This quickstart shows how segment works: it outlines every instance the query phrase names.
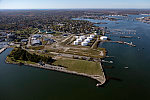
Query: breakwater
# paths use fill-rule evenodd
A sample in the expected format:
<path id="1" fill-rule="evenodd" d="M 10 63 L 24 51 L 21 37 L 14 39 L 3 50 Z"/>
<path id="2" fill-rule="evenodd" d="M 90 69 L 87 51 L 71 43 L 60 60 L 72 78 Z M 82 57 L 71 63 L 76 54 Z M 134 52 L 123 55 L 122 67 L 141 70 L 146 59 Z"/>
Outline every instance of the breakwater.
<path id="1" fill-rule="evenodd" d="M 108 42 L 115 43 L 124 44 L 134 47 L 135 47 L 137 46 L 132 43 L 133 42 L 130 43 L 122 41 L 106 41 Z"/>

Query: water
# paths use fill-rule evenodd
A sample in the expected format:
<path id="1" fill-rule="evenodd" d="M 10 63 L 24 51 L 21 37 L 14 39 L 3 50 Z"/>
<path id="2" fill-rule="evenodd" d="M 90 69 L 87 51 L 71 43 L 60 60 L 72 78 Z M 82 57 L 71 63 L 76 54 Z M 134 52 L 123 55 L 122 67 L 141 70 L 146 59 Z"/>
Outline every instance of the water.
<path id="1" fill-rule="evenodd" d="M 0 42 L 0 48 L 7 47 L 8 43 L 9 42 Z"/>
<path id="2" fill-rule="evenodd" d="M 126 45 L 113 43 L 104 43 L 100 44 L 100 47 L 104 47 L 108 50 L 108 55 L 116 57 L 113 59 L 107 59 L 109 60 L 113 60 L 115 64 L 108 64 L 116 67 L 113 69 L 105 69 L 106 75 L 122 79 L 122 81 L 110 80 L 103 87 L 99 88 L 96 87 L 96 81 L 85 77 L 77 76 L 53 71 L 34 68 L 27 66 L 22 66 L 7 64 L 5 64 L 4 60 L 11 50 L 12 49 L 8 49 L 0 55 L 0 100 L 45 100 L 93 100 L 98 99 L 109 100 L 149 100 L 150 86 L 149 87 L 150 81 L 150 73 L 149 75 L 150 67 L 150 53 L 149 55 L 150 47 L 149 41 L 150 39 L 150 25 L 136 21 L 131 21 L 136 17 L 140 16 L 131 15 L 129 20 L 125 20 L 127 19 L 116 21 L 120 23 L 115 25 L 115 22 L 109 22 L 109 24 L 104 24 L 104 26 L 108 26 L 111 29 L 121 29 L 136 30 L 136 36 L 140 36 L 142 39 L 121 39 L 115 35 L 112 36 L 108 35 L 112 40 L 118 40 L 131 41 L 138 46 L 136 47 L 131 47 Z M 123 69 L 128 65 L 129 69 Z M 107 63 L 103 65 L 108 65 Z M 97 25 L 100 26 L 102 25 Z"/>

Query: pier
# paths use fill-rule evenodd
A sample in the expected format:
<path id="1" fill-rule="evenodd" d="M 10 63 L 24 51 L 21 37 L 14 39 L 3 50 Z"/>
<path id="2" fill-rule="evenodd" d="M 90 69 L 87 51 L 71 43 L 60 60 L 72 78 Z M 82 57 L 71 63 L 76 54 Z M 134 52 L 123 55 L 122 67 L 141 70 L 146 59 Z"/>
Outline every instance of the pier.
<path id="1" fill-rule="evenodd" d="M 106 58 L 114 58 L 114 56 L 106 56 Z"/>
<path id="2" fill-rule="evenodd" d="M 137 46 L 132 43 L 133 42 L 130 43 L 122 41 L 109 41 L 107 42 L 115 43 L 124 44 L 134 47 L 135 47 Z"/>
<path id="3" fill-rule="evenodd" d="M 120 38 L 133 38 L 133 36 L 120 36 Z"/>
<path id="4" fill-rule="evenodd" d="M 3 48 L 1 49 L 0 50 L 0 54 L 6 50 L 8 48 Z"/>
<path id="5" fill-rule="evenodd" d="M 108 63 L 113 63 L 113 61 L 111 61 L 101 60 L 101 62 Z"/>
<path id="6" fill-rule="evenodd" d="M 140 37 L 132 36 L 120 36 L 120 38 L 136 38 L 140 39 Z"/>

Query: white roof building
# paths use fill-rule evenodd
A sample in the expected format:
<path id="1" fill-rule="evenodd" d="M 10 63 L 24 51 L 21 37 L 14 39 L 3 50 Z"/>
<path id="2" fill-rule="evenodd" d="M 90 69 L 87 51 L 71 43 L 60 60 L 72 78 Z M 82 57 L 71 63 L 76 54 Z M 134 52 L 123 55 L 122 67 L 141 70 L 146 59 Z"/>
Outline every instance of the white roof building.
<path id="1" fill-rule="evenodd" d="M 35 34 L 31 37 L 34 38 L 38 38 L 43 37 L 39 34 Z"/>
<path id="2" fill-rule="evenodd" d="M 78 41 L 73 41 L 75 42 L 72 44 L 77 45 L 80 43 Z"/>
<path id="3" fill-rule="evenodd" d="M 37 39 L 33 37 L 33 38 L 30 39 L 35 40 Z"/>
<path id="4" fill-rule="evenodd" d="M 87 39 L 92 40 L 94 38 L 91 37 L 87 37 Z"/>
<path id="5" fill-rule="evenodd" d="M 100 39 L 103 40 L 107 40 L 109 38 L 106 36 L 101 36 Z"/>
<path id="6" fill-rule="evenodd" d="M 76 39 L 80 38 L 78 37 L 80 36 L 75 36 Z"/>
<path id="7" fill-rule="evenodd" d="M 97 35 L 99 34 L 95 32 L 94 34 Z"/>
<path id="8" fill-rule="evenodd" d="M 39 40 L 33 40 L 32 43 L 32 45 L 42 45 L 42 42 Z"/>
<path id="9" fill-rule="evenodd" d="M 94 38 L 96 36 L 94 35 L 90 35 L 90 37 Z"/>
<path id="10" fill-rule="evenodd" d="M 82 39 L 85 39 L 85 36 L 81 36 L 78 38 Z"/>
<path id="11" fill-rule="evenodd" d="M 88 44 L 88 42 L 82 42 L 81 45 L 83 46 L 87 46 Z"/>
<path id="12" fill-rule="evenodd" d="M 75 41 L 82 42 L 82 39 L 78 39 Z"/>
<path id="13" fill-rule="evenodd" d="M 90 40 L 89 39 L 85 39 L 84 42 L 88 42 L 89 44 Z"/>

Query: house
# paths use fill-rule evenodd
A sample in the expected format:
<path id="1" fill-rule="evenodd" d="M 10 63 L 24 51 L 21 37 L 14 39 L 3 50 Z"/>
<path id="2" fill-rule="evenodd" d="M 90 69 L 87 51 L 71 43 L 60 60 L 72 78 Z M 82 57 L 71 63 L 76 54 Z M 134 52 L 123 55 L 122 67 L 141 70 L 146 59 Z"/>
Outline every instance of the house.
<path id="1" fill-rule="evenodd" d="M 50 43 L 54 43 L 55 41 L 56 40 L 52 39 L 45 38 L 44 41 L 48 41 Z"/>
<path id="2" fill-rule="evenodd" d="M 21 42 L 23 44 L 27 44 L 28 40 L 29 39 L 22 39 Z"/>
<path id="3" fill-rule="evenodd" d="M 63 34 L 64 37 L 68 36 L 68 34 Z"/>
<path id="4" fill-rule="evenodd" d="M 14 41 L 12 40 L 16 39 L 16 35 L 11 33 L 9 34 L 7 34 L 7 41 Z"/>
<path id="5" fill-rule="evenodd" d="M 40 38 L 43 37 L 39 34 L 35 34 L 31 37 L 34 39 Z"/>
<path id="6" fill-rule="evenodd" d="M 21 42 L 28 42 L 28 39 L 22 39 Z"/>
<path id="7" fill-rule="evenodd" d="M 42 42 L 39 40 L 32 40 L 32 45 L 35 46 L 42 45 Z"/>
<path id="8" fill-rule="evenodd" d="M 7 34 L 7 38 L 13 38 L 14 39 L 16 37 L 15 34 L 9 33 L 11 34 Z"/>

